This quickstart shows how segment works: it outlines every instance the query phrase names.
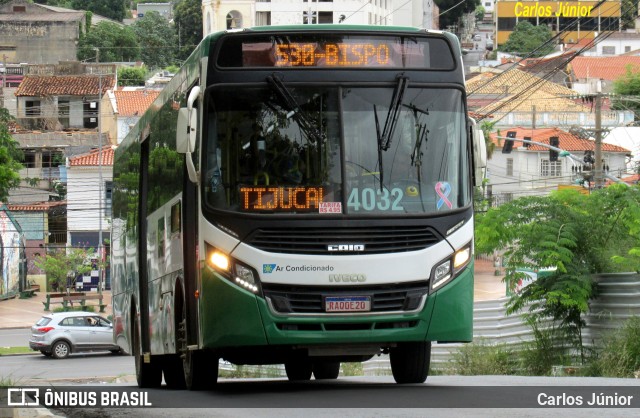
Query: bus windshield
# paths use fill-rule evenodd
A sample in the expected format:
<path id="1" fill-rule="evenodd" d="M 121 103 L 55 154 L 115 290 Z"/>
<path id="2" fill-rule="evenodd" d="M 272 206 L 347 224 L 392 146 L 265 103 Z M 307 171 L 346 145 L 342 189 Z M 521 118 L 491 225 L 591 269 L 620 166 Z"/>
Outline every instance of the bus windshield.
<path id="1" fill-rule="evenodd" d="M 406 86 L 375 87 L 345 86 L 286 86 L 277 79 L 270 79 L 267 86 L 215 86 L 208 91 L 209 100 L 203 173 L 205 202 L 211 209 L 260 214 L 377 215 L 391 216 L 451 211 L 470 204 L 466 126 L 462 92 L 458 89 Z"/>

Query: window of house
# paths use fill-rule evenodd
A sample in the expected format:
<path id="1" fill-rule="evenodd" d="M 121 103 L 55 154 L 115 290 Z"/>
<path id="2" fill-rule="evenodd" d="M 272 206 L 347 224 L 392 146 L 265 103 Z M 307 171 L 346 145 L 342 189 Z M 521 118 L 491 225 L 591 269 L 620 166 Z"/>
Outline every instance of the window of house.
<path id="1" fill-rule="evenodd" d="M 39 116 L 41 113 L 41 102 L 38 100 L 29 100 L 25 101 L 25 115 L 28 116 Z"/>
<path id="2" fill-rule="evenodd" d="M 491 7 L 492 3 L 490 2 L 486 2 L 484 3 L 485 7 Z"/>
<path id="3" fill-rule="evenodd" d="M 98 127 L 98 120 L 99 110 L 97 101 L 88 101 L 83 104 L 84 118 L 84 128 L 90 129 Z"/>
<path id="4" fill-rule="evenodd" d="M 615 46 L 603 46 L 602 49 L 602 54 L 605 55 L 614 55 L 616 54 L 616 50 Z"/>
<path id="5" fill-rule="evenodd" d="M 543 177 L 557 177 L 562 175 L 562 162 L 560 161 L 552 162 L 548 160 L 541 160 L 541 168 L 540 175 Z"/>
<path id="6" fill-rule="evenodd" d="M 256 25 L 259 26 L 267 26 L 271 25 L 271 12 L 267 11 L 263 12 L 256 12 Z"/>
<path id="7" fill-rule="evenodd" d="M 506 161 L 506 175 L 509 176 L 513 176 L 513 158 L 507 158 Z"/>
<path id="8" fill-rule="evenodd" d="M 25 168 L 36 168 L 36 151 L 32 150 L 23 149 L 23 157 L 21 162 L 22 164 Z"/>
<path id="9" fill-rule="evenodd" d="M 631 46 L 625 46 L 624 49 L 625 54 L 626 52 L 630 52 L 631 50 Z"/>
<path id="10" fill-rule="evenodd" d="M 104 195 L 105 203 L 105 217 L 111 217 L 112 201 L 113 181 L 106 181 L 105 184 L 105 197 Z"/>
<path id="11" fill-rule="evenodd" d="M 243 27 L 242 14 L 238 11 L 234 10 L 230 12 L 229 12 L 226 17 L 226 23 L 227 29 L 232 29 L 241 28 Z"/>
<path id="12" fill-rule="evenodd" d="M 318 19 L 320 24 L 332 24 L 333 22 L 333 12 L 329 11 L 322 11 L 318 13 Z"/>
<path id="13" fill-rule="evenodd" d="M 317 12 L 313 11 L 306 11 L 304 12 L 303 13 L 303 24 L 316 24 L 317 22 Z"/>

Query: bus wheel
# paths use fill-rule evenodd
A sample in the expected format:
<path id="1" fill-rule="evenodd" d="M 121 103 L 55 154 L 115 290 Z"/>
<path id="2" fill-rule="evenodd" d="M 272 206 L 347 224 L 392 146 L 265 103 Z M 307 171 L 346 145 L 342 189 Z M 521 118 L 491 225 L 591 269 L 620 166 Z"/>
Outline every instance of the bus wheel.
<path id="1" fill-rule="evenodd" d="M 390 362 L 393 376 L 396 382 L 400 384 L 417 383 L 423 383 L 427 379 L 430 365 L 431 341 L 425 342 L 413 342 L 399 343 L 397 347 L 391 348 L 390 353 Z"/>
<path id="2" fill-rule="evenodd" d="M 132 342 L 137 384 L 141 388 L 147 388 L 160 387 L 162 382 L 162 368 L 158 361 L 152 357 L 150 363 L 145 363 L 141 352 L 140 331 L 137 315 L 134 314 L 133 340 Z"/>
<path id="3" fill-rule="evenodd" d="M 313 363 L 313 374 L 316 380 L 325 379 L 335 379 L 339 376 L 340 366 L 340 362 L 328 361 L 318 361 Z"/>
<path id="4" fill-rule="evenodd" d="M 305 358 L 306 359 L 298 359 L 289 361 L 285 363 L 285 370 L 287 376 L 290 381 L 306 381 L 310 380 L 312 372 L 313 365 L 310 360 Z"/>
<path id="5" fill-rule="evenodd" d="M 182 360 L 178 354 L 169 354 L 164 356 L 162 368 L 166 385 L 172 389 L 185 389 L 186 387 L 185 376 L 184 376 Z"/>
<path id="6" fill-rule="evenodd" d="M 182 314 L 182 319 L 178 325 L 177 339 L 183 368 L 183 375 L 186 388 L 190 390 L 195 390 L 212 389 L 217 382 L 218 376 L 218 366 L 219 360 L 214 352 L 199 350 L 188 350 L 187 344 L 186 308 L 183 305 Z"/>

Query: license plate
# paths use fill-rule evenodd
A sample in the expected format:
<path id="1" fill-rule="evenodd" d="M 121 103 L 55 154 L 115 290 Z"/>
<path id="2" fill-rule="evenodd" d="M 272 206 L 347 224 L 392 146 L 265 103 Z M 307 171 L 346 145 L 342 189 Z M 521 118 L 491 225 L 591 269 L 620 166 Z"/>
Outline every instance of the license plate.
<path id="1" fill-rule="evenodd" d="M 367 312 L 371 310 L 371 301 L 369 296 L 346 296 L 342 297 L 325 297 L 325 312 Z"/>

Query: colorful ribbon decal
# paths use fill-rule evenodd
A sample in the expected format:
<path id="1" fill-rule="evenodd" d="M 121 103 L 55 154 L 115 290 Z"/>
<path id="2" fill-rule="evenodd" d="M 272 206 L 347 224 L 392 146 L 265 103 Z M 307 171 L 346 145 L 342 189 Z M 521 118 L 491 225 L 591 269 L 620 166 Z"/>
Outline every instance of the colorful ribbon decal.
<path id="1" fill-rule="evenodd" d="M 452 209 L 452 202 L 446 198 L 451 194 L 451 185 L 447 182 L 437 182 L 435 186 L 435 190 L 440 198 L 437 203 L 437 209 L 441 208 L 443 204 L 446 204 L 449 209 Z"/>

